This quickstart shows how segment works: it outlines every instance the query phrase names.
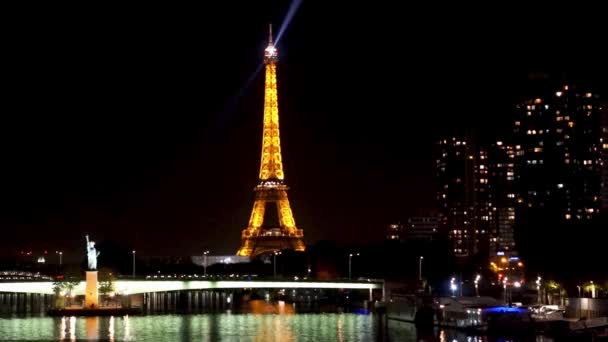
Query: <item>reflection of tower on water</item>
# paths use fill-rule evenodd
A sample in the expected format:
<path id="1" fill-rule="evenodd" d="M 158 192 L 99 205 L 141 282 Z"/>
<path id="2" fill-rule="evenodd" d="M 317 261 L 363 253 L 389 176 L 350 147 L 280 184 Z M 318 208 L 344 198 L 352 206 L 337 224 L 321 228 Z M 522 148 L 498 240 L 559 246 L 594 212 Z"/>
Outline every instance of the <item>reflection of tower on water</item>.
<path id="1" fill-rule="evenodd" d="M 85 322 L 86 338 L 89 340 L 95 340 L 99 339 L 99 317 L 93 316 L 95 317 L 87 317 L 85 318 Z"/>

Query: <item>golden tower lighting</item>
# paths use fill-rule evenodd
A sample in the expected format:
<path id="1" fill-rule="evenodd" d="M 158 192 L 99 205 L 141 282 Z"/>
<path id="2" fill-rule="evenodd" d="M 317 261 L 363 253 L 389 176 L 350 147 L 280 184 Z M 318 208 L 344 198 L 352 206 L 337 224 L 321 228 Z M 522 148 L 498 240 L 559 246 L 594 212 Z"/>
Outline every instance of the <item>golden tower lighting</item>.
<path id="1" fill-rule="evenodd" d="M 284 183 L 284 176 L 280 144 L 278 100 L 276 70 L 278 58 L 278 52 L 272 42 L 272 29 L 270 25 L 269 43 L 264 52 L 265 74 L 265 89 L 262 150 L 258 185 L 254 188 L 255 196 L 253 208 L 247 228 L 242 231 L 242 245 L 236 255 L 253 257 L 265 253 L 269 253 L 284 249 L 291 249 L 304 252 L 303 231 L 297 228 L 290 206 L 287 194 L 288 187 Z"/>

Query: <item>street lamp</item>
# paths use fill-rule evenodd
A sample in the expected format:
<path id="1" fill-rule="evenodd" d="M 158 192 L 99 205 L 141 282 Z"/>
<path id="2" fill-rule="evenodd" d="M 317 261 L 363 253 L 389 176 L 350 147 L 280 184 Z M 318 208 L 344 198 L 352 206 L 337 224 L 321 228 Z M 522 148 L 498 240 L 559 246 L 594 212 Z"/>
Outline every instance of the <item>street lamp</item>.
<path id="1" fill-rule="evenodd" d="M 452 292 L 452 297 L 455 297 L 455 291 L 456 291 L 458 287 L 455 282 L 455 278 L 453 278 L 455 277 L 451 278 L 450 284 L 450 288 Z"/>
<path id="2" fill-rule="evenodd" d="M 538 302 L 540 303 L 542 302 L 541 289 L 541 280 L 542 280 L 540 276 L 538 276 L 536 282 L 537 288 L 537 292 Z M 580 293 L 580 288 L 579 291 Z"/>
<path id="3" fill-rule="evenodd" d="M 207 272 L 206 274 L 207 262 L 207 256 L 209 253 L 208 249 L 207 252 L 206 250 L 203 254 L 204 261 L 203 259 L 204 275 L 206 278 Z"/>
<path id="4" fill-rule="evenodd" d="M 419 259 L 419 281 L 422 281 L 422 264 L 423 256 L 420 256 Z"/>
<path id="5" fill-rule="evenodd" d="M 276 278 L 276 256 L 281 254 L 281 253 L 279 250 L 278 252 L 274 252 L 273 255 L 273 260 L 274 258 L 273 262 L 274 274 L 274 278 Z"/>
<path id="6" fill-rule="evenodd" d="M 508 277 L 505 277 L 503 280 L 504 299 L 505 304 L 506 303 L 508 302 L 507 297 L 507 287 Z"/>
<path id="7" fill-rule="evenodd" d="M 136 271 L 135 266 L 136 268 L 135 263 L 135 256 L 136 252 L 134 249 L 132 252 L 132 277 L 135 278 Z"/>
<path id="8" fill-rule="evenodd" d="M 361 254 L 357 253 L 355 254 L 351 253 L 350 255 L 349 253 L 349 279 L 351 279 L 352 273 L 352 257 L 354 256 L 358 256 Z"/>
<path id="9" fill-rule="evenodd" d="M 479 297 L 478 286 L 479 281 L 481 278 L 482 277 L 478 274 L 475 279 L 474 281 L 476 296 Z"/>
<path id="10" fill-rule="evenodd" d="M 56 251 L 56 255 L 57 253 L 59 257 L 59 264 L 61 267 L 62 263 L 62 256 L 63 252 L 61 251 Z"/>

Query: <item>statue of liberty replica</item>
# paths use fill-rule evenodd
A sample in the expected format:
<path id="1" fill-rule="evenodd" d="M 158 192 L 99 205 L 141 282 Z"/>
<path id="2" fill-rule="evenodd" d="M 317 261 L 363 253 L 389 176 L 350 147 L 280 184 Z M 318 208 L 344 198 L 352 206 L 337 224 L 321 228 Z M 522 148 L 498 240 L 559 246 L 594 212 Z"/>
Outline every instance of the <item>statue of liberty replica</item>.
<path id="1" fill-rule="evenodd" d="M 87 234 L 86 237 L 87 250 L 88 266 L 88 270 L 96 270 L 97 268 L 97 257 L 99 256 L 100 252 L 97 251 L 95 247 L 95 242 L 89 240 L 89 236 Z"/>
<path id="2" fill-rule="evenodd" d="M 88 264 L 88 268 L 86 272 L 85 304 L 86 309 L 94 309 L 98 307 L 98 291 L 97 268 L 97 257 L 99 256 L 100 252 L 96 250 L 94 241 L 90 241 L 88 235 L 86 235 L 86 243 Z"/>

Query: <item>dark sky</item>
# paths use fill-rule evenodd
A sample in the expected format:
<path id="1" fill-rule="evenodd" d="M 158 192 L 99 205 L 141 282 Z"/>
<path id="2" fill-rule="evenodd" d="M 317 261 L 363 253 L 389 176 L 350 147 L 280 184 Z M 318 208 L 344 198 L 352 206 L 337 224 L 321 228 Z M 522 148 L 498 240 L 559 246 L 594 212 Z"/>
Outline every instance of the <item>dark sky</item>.
<path id="1" fill-rule="evenodd" d="M 5 255 L 23 248 L 61 249 L 80 254 L 85 232 L 98 240 L 120 240 L 146 254 L 188 254 L 210 249 L 215 253 L 234 253 L 240 244 L 240 232 L 247 224 L 259 167 L 264 73 L 256 73 L 266 41 L 266 24 L 272 20 L 277 30 L 289 7 L 289 1 L 227 1 L 209 8 L 144 8 L 134 11 L 117 10 L 110 15 L 55 15 L 14 13 L 3 38 L 0 194 L 0 248 Z M 530 85 L 527 76 L 530 71 L 549 71 L 561 78 L 562 71 L 584 85 L 608 93 L 602 44 L 606 41 L 593 9 L 565 9 L 549 14 L 543 9 L 479 9 L 481 14 L 465 8 L 410 8 L 403 4 L 332 4 L 304 1 L 280 41 L 279 94 L 283 155 L 294 215 L 309 244 L 321 239 L 335 239 L 345 243 L 363 243 L 381 238 L 386 224 L 433 206 L 433 141 L 441 134 L 471 126 L 490 135 L 508 126 L 513 102 L 523 97 Z"/>

